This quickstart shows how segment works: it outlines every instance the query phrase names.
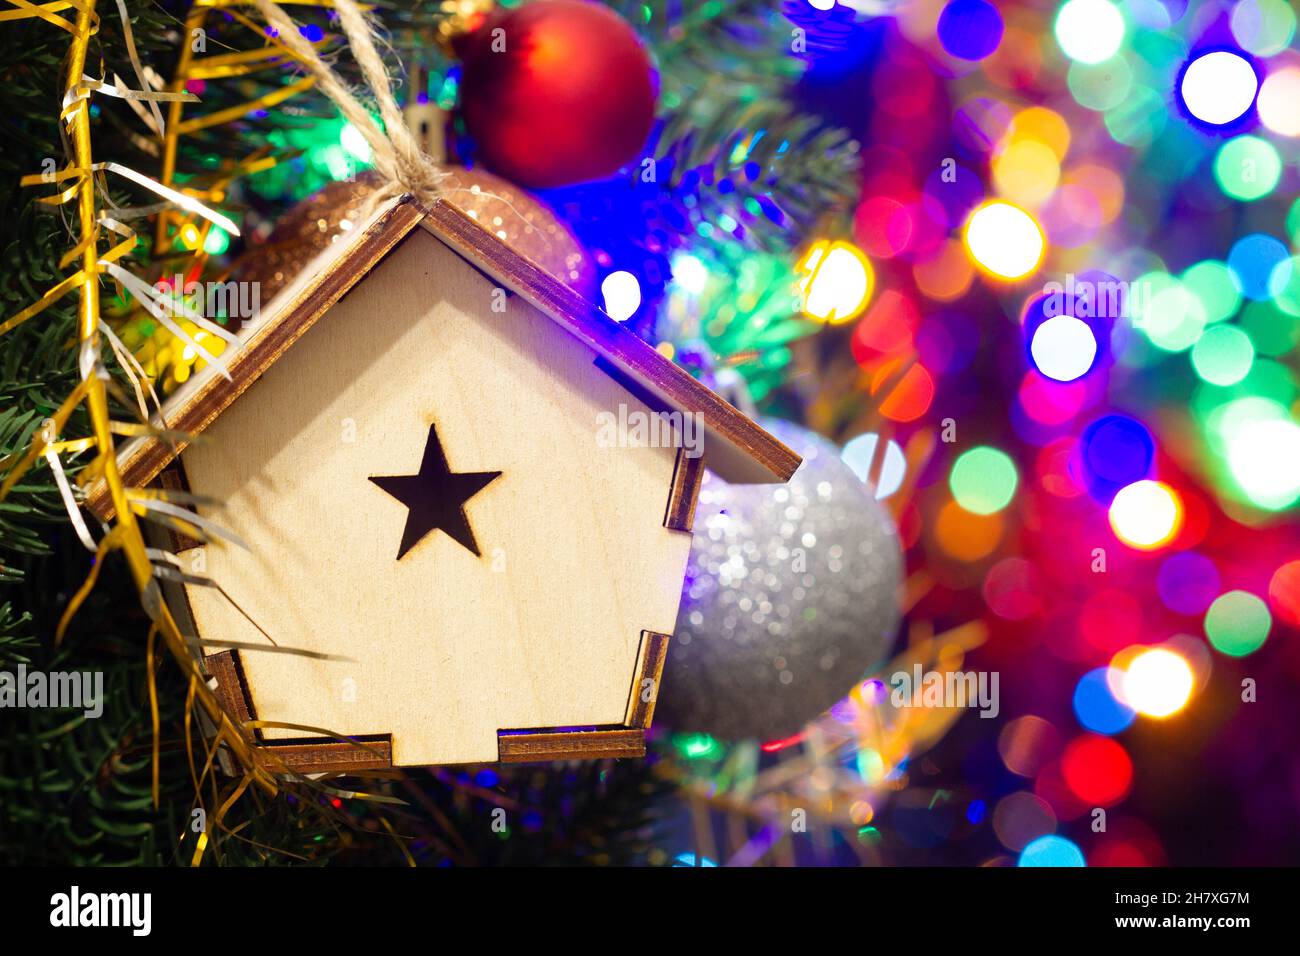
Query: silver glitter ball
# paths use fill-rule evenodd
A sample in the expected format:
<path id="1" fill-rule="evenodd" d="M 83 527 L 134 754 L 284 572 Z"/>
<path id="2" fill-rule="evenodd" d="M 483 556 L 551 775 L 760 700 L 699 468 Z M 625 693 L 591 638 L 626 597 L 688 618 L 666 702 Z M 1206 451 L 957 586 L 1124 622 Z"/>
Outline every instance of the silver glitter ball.
<path id="1" fill-rule="evenodd" d="M 898 623 L 902 554 L 893 520 L 862 481 L 841 460 L 838 447 L 814 433 L 784 421 L 768 420 L 763 426 L 803 457 L 803 465 L 786 485 L 732 485 L 707 474 L 700 492 L 682 601 L 656 707 L 655 723 L 680 732 L 704 732 L 724 740 L 789 737 L 845 696 L 890 650 Z"/>

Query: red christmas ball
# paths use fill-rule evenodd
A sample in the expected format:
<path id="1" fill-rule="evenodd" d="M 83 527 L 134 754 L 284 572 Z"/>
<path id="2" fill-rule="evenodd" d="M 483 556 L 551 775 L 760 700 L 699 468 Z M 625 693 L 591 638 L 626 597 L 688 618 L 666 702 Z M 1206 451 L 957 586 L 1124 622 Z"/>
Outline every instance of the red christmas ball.
<path id="1" fill-rule="evenodd" d="M 499 10 L 478 29 L 460 39 L 455 48 L 462 61 L 461 108 L 468 131 L 476 143 L 479 159 L 489 168 L 523 186 L 537 188 L 557 186 L 607 177 L 639 154 L 653 124 L 657 82 L 649 56 L 631 27 L 610 9 L 580 0 L 542 0 L 511 10 Z"/>

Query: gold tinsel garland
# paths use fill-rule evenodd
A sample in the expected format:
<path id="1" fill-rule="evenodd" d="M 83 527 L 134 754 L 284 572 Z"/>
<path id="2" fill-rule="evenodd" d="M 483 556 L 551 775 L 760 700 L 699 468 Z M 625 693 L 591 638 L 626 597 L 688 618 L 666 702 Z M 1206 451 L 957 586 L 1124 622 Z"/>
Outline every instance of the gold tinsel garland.
<path id="1" fill-rule="evenodd" d="M 71 35 L 60 117 L 68 149 L 65 166 L 52 177 L 37 173 L 21 179 L 22 186 L 56 185 L 60 191 L 37 201 L 48 206 L 75 204 L 78 234 L 59 266 L 80 266 L 44 293 L 36 302 L 0 323 L 0 336 L 32 319 L 74 292 L 78 295 L 77 352 L 81 381 L 23 451 L 0 459 L 2 502 L 35 464 L 43 460 L 51 469 L 78 538 L 95 556 L 90 573 L 65 610 L 54 638 L 60 642 L 73 615 L 93 588 L 106 556 L 114 550 L 123 553 L 142 606 L 152 622 L 146 640 L 145 657 L 154 734 L 153 793 L 155 807 L 159 801 L 159 721 L 155 652 L 159 636 L 189 681 L 183 734 L 198 806 L 203 806 L 204 786 L 215 778 L 218 754 L 225 751 L 239 771 L 235 783 L 214 798 L 217 805 L 195 841 L 191 862 L 197 866 L 210 843 L 209 833 L 237 834 L 222 820 L 251 786 L 273 796 L 289 781 L 331 796 L 362 797 L 393 803 L 390 798 L 339 790 L 295 774 L 254 740 L 254 725 L 240 726 L 226 714 L 207 682 L 195 652 L 163 601 L 160 582 L 182 577 L 176 557 L 147 544 L 139 520 L 152 520 L 202 541 L 209 540 L 206 521 L 185 508 L 195 500 L 182 492 L 126 487 L 118 470 L 116 436 L 177 438 L 149 418 L 141 369 L 106 322 L 101 311 L 100 276 L 109 275 L 176 336 L 201 354 L 210 355 L 194 338 L 201 330 L 221 337 L 222 330 L 120 265 L 136 248 L 136 234 L 101 205 L 95 177 L 110 171 L 154 192 L 168 204 L 158 222 L 160 242 L 188 223 L 218 224 L 237 234 L 237 227 L 206 204 L 222 200 L 231 177 L 263 167 L 269 157 L 255 156 L 226 170 L 204 189 L 173 189 L 176 138 L 189 131 L 226 122 L 311 87 L 312 80 L 299 81 L 246 105 L 181 122 L 181 105 L 197 99 L 183 90 L 185 78 L 203 69 L 203 61 L 183 60 L 188 66 L 167 91 L 130 89 L 93 80 L 84 73 L 89 44 L 101 25 L 94 0 L 38 4 L 10 0 L 18 9 L 3 11 L 0 22 L 38 18 Z M 90 101 L 97 92 L 151 107 L 153 132 L 164 139 L 163 183 L 112 162 L 98 162 L 93 158 Z M 95 453 L 76 478 L 81 489 L 102 481 L 113 509 L 97 540 L 83 517 L 59 456 Z M 261 29 L 238 10 L 242 0 L 197 0 L 186 24 L 201 23 L 210 10 L 220 8 L 258 33 Z M 136 403 L 121 393 L 103 364 L 101 353 L 105 340 L 136 388 Z M 265 49 L 236 55 L 235 71 L 258 68 L 274 47 L 274 58 L 294 58 L 272 38 Z M 84 404 L 92 434 L 69 437 L 63 434 L 74 411 Z M 118 6 L 135 75 L 145 84 L 124 6 Z M 110 415 L 109 395 L 140 413 L 137 421 L 119 421 Z M 202 754 L 194 752 L 194 714 L 207 718 L 210 732 L 199 735 Z M 104 253 L 99 250 L 106 232 L 121 239 Z M 169 103 L 169 121 L 162 126 L 159 103 Z M 194 256 L 200 271 L 205 261 L 201 241 Z M 75 21 L 59 15 L 70 7 L 76 10 Z M 150 126 L 150 113 L 136 112 Z"/>

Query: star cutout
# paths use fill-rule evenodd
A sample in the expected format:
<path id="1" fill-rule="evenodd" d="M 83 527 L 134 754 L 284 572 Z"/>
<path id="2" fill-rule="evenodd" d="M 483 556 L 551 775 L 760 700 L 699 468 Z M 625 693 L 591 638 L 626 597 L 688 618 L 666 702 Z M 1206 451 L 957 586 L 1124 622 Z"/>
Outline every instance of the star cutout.
<path id="1" fill-rule="evenodd" d="M 501 471 L 461 473 L 452 473 L 436 434 L 436 426 L 431 426 L 418 474 L 401 476 L 373 476 L 368 479 L 409 508 L 408 516 L 397 556 L 398 561 L 431 531 L 440 528 L 477 557 L 480 553 L 464 510 L 465 503 L 480 490 L 501 475 Z"/>

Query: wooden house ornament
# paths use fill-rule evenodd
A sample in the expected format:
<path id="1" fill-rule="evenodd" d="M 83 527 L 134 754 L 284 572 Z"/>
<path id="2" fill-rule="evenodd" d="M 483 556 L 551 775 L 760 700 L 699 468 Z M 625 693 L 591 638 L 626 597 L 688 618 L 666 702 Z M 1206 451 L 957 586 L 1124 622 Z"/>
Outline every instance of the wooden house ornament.
<path id="1" fill-rule="evenodd" d="M 800 463 L 797 455 L 645 343 L 445 201 L 427 208 L 407 197 L 388 202 L 304 269 L 242 332 L 223 376 L 210 366 L 186 382 L 162 408 L 166 428 L 212 439 L 178 447 L 148 437 L 124 447 L 119 463 L 128 485 L 182 484 L 224 503 L 215 520 L 249 548 L 172 542 L 184 567 L 199 566 L 222 587 L 170 586 L 169 601 L 183 629 L 212 640 L 305 649 L 328 658 L 234 650 L 207 655 L 204 662 L 228 709 L 235 717 L 328 729 L 348 741 L 273 727 L 257 732 L 289 766 L 302 772 L 353 771 L 393 766 L 641 755 L 677 610 L 703 466 L 732 482 L 784 482 Z M 597 441 L 600 416 L 683 414 L 702 424 L 702 444 Z M 88 491 L 91 508 L 108 517 L 113 508 L 101 484 Z"/>

